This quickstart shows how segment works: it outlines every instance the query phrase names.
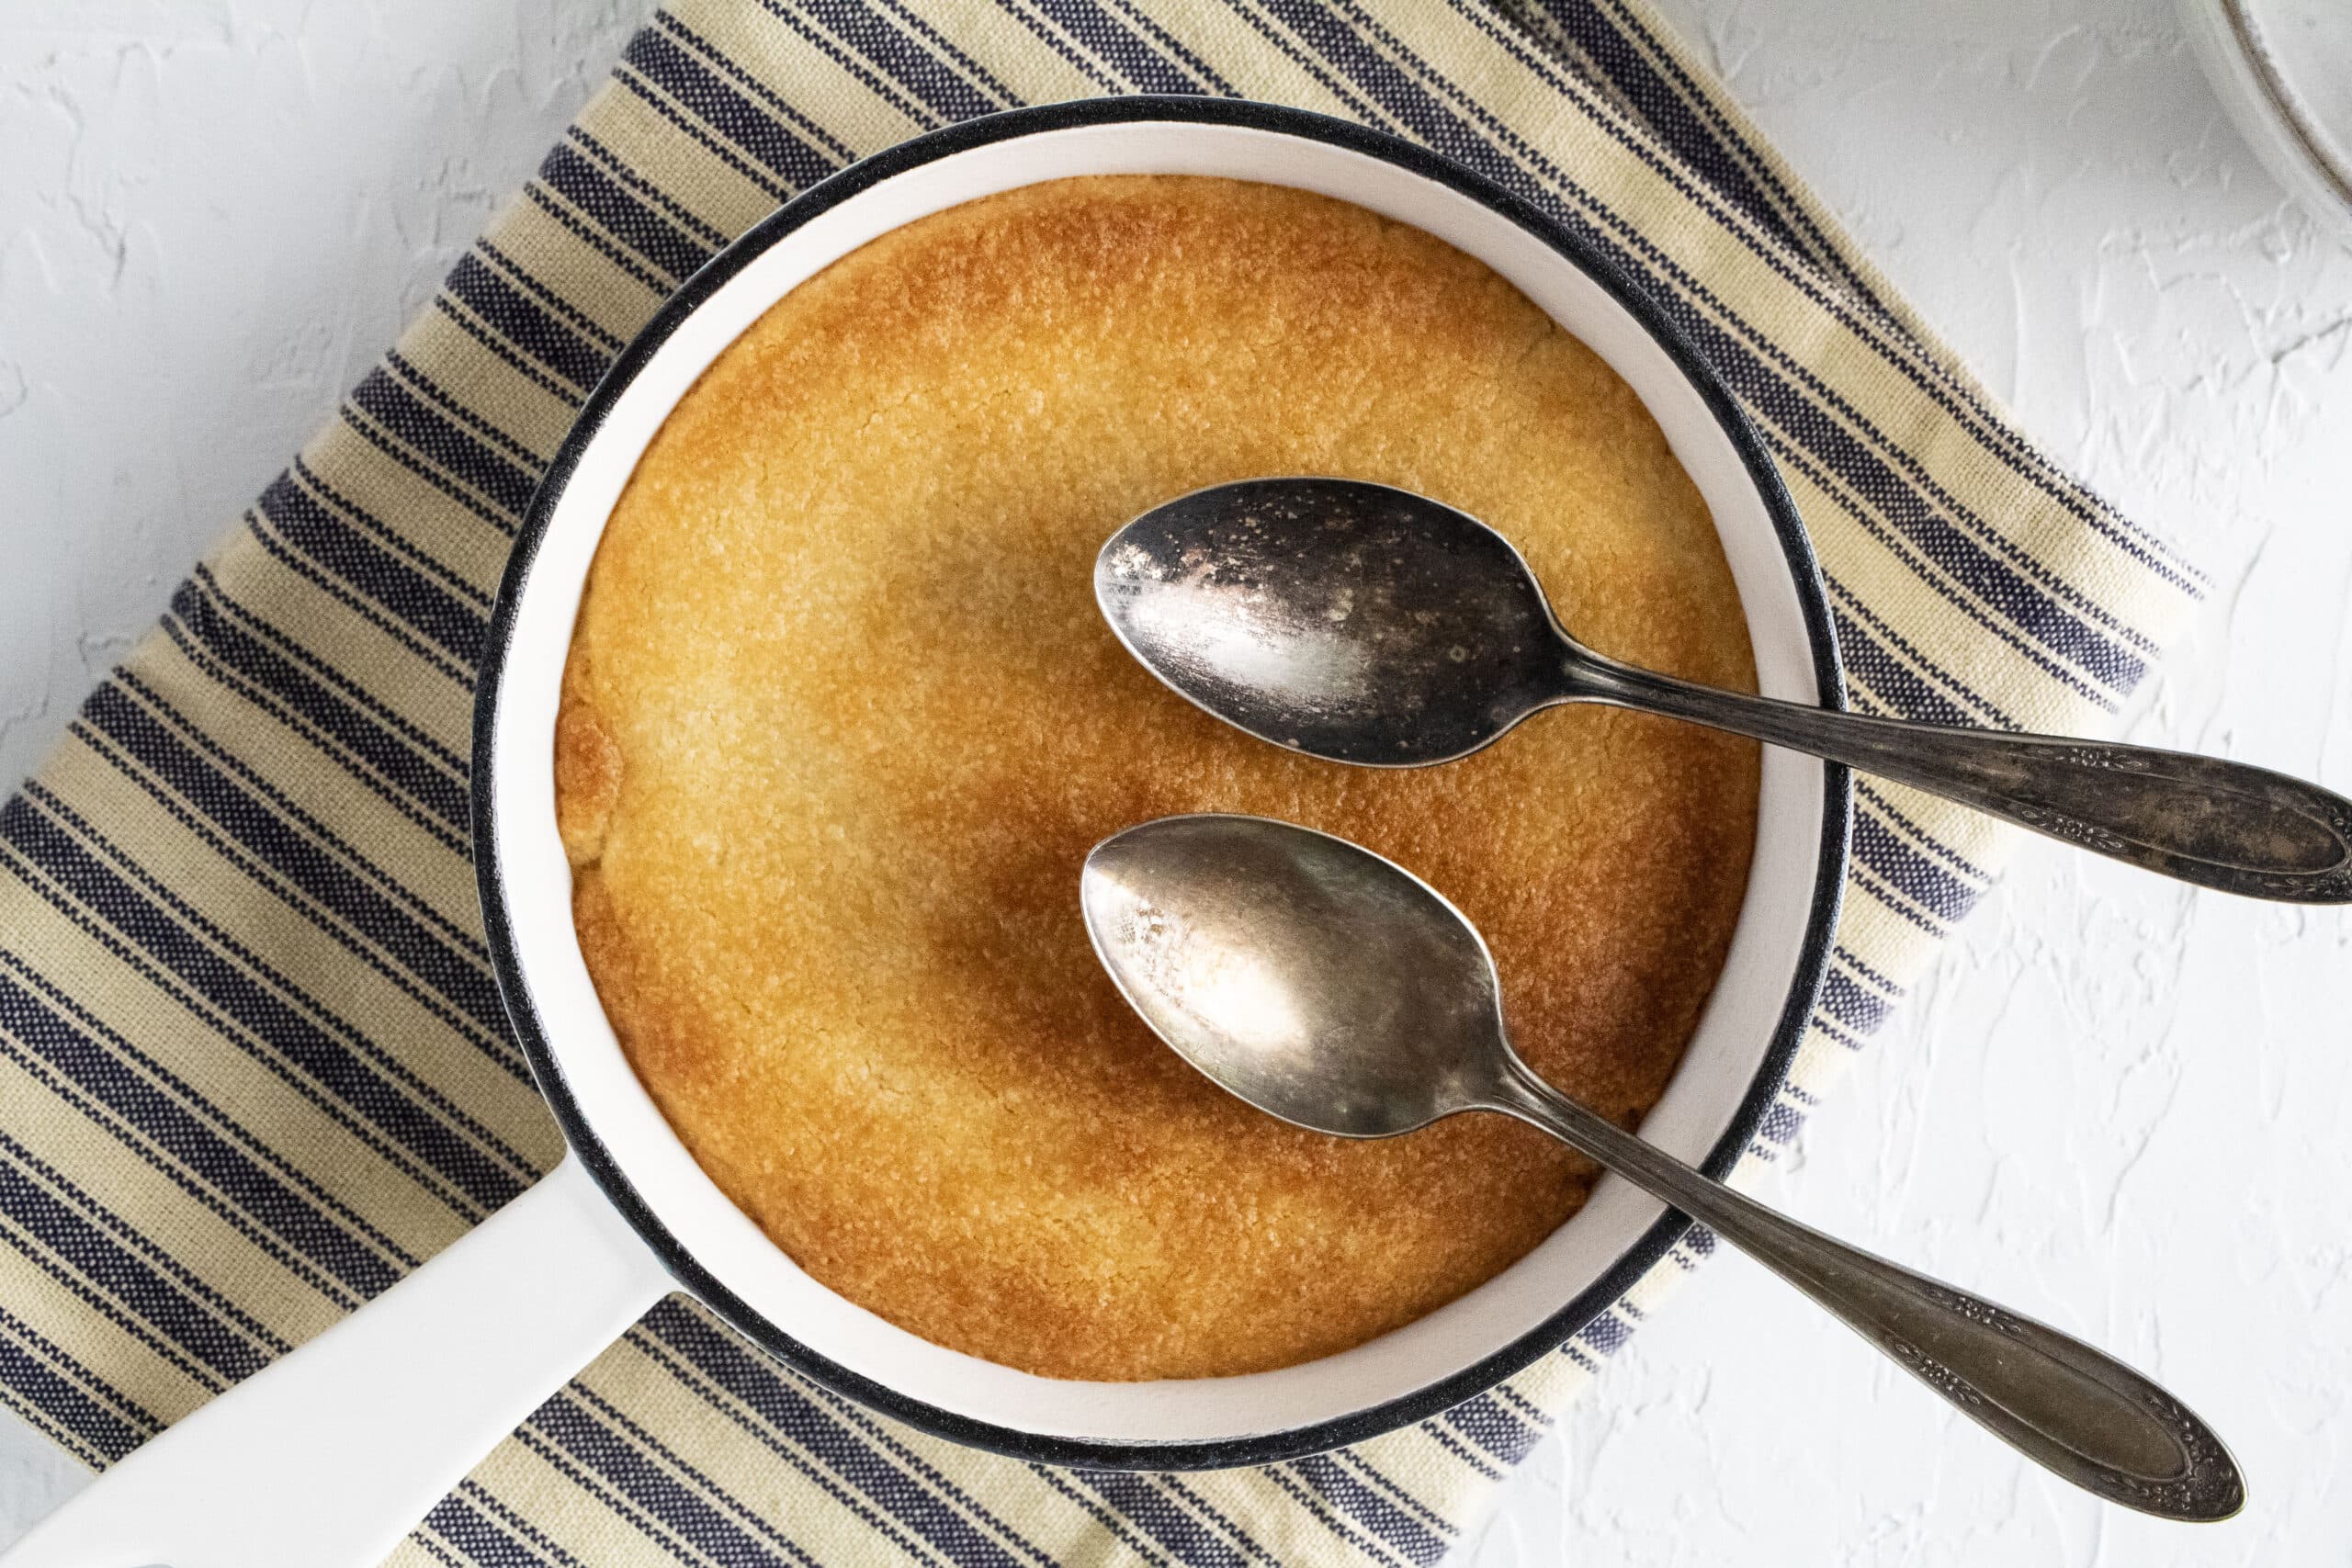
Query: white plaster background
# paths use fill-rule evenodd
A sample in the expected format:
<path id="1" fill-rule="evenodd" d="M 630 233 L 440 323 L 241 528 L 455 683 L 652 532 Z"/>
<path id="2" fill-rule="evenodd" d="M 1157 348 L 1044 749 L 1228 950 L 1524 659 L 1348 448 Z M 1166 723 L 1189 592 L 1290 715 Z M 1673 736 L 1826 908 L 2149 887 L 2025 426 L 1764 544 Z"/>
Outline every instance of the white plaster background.
<path id="1" fill-rule="evenodd" d="M 1482 1568 L 1545 1563 L 2305 1564 L 2352 1560 L 2352 919 L 2197 895 L 2036 842 L 1815 1123 L 1774 1194 L 1804 1218 L 2088 1336 L 2164 1378 L 2228 1436 L 2253 1482 L 2247 1514 L 2222 1528 L 2165 1527 L 2092 1503 L 2015 1460 L 1744 1259 L 1718 1261 L 1638 1337 L 1521 1475 L 1467 1558 Z M 186 570 L 379 353 L 608 65 L 639 6 L 613 0 L 413 0 L 398 6 L 284 0 L 11 0 L 0 9 L 0 788 L 14 784 Z M 2223 752 L 2352 785 L 2352 254 L 2322 239 L 2259 173 L 2183 51 L 2167 0 L 1661 0 L 1796 166 L 2039 438 L 2133 513 L 2181 538 L 2214 574 L 2211 610 L 2134 710 L 2133 738 Z M 20 1426 L 0 1425 L 0 1541 L 68 1494 L 79 1473 Z"/>

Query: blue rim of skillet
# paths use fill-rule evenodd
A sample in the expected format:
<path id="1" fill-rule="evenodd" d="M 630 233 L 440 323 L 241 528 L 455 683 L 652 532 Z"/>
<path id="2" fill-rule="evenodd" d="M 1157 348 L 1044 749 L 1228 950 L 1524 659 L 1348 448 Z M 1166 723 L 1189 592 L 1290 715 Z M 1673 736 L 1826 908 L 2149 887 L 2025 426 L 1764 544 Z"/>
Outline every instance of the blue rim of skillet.
<path id="1" fill-rule="evenodd" d="M 1350 1445 L 1431 1416 L 1488 1389 L 1555 1350 L 1602 1314 L 1683 1237 L 1692 1222 L 1669 1209 L 1596 1280 L 1529 1333 L 1452 1376 L 1377 1405 L 1306 1426 L 1233 1439 L 1176 1443 L 1117 1442 L 1039 1435 L 958 1415 L 876 1382 L 819 1354 L 729 1291 L 664 1227 L 595 1133 L 569 1089 L 525 980 L 503 894 L 491 783 L 501 685 L 519 602 L 559 501 L 614 403 L 684 321 L 727 282 L 786 235 L 850 197 L 908 170 L 978 146 L 1046 131 L 1109 124 L 1170 123 L 1254 129 L 1317 141 L 1379 159 L 1478 201 L 1544 243 L 1604 288 L 1660 345 L 1733 443 L 1772 521 L 1799 602 L 1823 706 L 1845 708 L 1845 683 L 1832 617 L 1811 543 L 1763 443 L 1723 382 L 1664 311 L 1592 244 L 1505 188 L 1418 145 L 1330 116 L 1246 100 L 1134 95 L 1017 108 L 943 128 L 844 167 L 761 220 L 695 272 L 666 302 L 605 372 L 542 478 L 504 571 L 479 678 L 472 750 L 472 840 L 485 932 L 498 983 L 516 1036 L 571 1146 L 602 1190 L 684 1289 L 776 1359 L 830 1390 L 939 1437 L 1030 1461 L 1077 1467 L 1136 1470 L 1209 1470 L 1271 1463 Z M 1746 1150 L 1784 1081 L 1825 976 L 1847 869 L 1851 784 L 1847 768 L 1825 762 L 1820 851 L 1804 944 L 1765 1056 L 1729 1123 L 1700 1168 L 1720 1179 Z"/>

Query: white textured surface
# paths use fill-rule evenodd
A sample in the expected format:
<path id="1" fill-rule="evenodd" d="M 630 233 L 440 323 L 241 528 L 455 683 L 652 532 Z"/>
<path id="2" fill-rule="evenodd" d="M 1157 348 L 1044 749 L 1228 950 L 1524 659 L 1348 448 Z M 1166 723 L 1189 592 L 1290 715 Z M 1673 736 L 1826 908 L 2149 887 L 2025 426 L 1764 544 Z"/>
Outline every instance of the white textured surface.
<path id="1" fill-rule="evenodd" d="M 2222 1528 L 2167 1528 L 2087 1502 L 2007 1455 L 1744 1260 L 1721 1260 L 1642 1335 L 1520 1479 L 1470 1559 L 1481 1568 L 1542 1563 L 2267 1564 L 2340 1561 L 2352 1536 L 2352 918 L 2231 902 L 2036 844 L 1812 1128 L 1781 1196 L 1804 1217 L 2088 1336 L 2164 1377 L 2231 1438 L 2254 1486 L 2247 1515 Z M 544 0 L 441 0 L 389 6 L 12 0 L 0 13 L 0 788 L 38 760 L 86 686 L 159 610 L 172 585 L 375 356 L 611 60 L 637 6 Z M 2221 751 L 2352 785 L 2352 254 L 2321 240 L 2257 171 L 2183 52 L 2165 0 L 1664 0 L 1793 163 L 2037 435 L 2132 512 L 2183 539 L 2215 575 L 2212 610 L 2137 710 L 2134 738 Z M 78 1474 L 21 1427 L 0 1428 L 0 1540 L 63 1495 Z"/>

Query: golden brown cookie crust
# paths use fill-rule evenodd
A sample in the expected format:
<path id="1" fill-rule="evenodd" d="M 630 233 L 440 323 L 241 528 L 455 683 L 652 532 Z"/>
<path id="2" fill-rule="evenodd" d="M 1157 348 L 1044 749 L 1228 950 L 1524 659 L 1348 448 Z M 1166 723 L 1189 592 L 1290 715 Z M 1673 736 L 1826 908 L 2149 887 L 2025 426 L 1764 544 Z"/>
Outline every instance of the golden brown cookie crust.
<path id="1" fill-rule="evenodd" d="M 1419 490 L 1489 520 L 1526 553 L 1570 626 L 1601 650 L 1715 684 L 1754 689 L 1746 625 L 1705 505 L 1627 386 L 1492 271 L 1425 234 L 1332 200 L 1278 187 L 1191 177 L 1096 177 L 1029 187 L 944 212 L 883 237 L 787 295 L 715 363 L 659 432 L 616 510 L 595 560 L 567 668 L 556 758 L 560 824 L 576 873 L 575 916 L 592 975 L 635 1069 L 712 1179 L 820 1282 L 927 1339 L 1047 1376 L 1125 1381 L 1274 1369 L 1351 1347 L 1451 1301 L 1521 1257 L 1584 1201 L 1590 1166 L 1499 1116 L 1465 1116 L 1397 1141 L 1350 1144 L 1286 1127 L 1223 1095 L 1158 1043 L 1114 993 L 1088 947 L 1075 898 L 1081 857 L 1103 835 L 1161 814 L 1217 810 L 1281 817 L 1352 839 L 1424 874 L 1481 926 L 1498 962 L 1518 1045 L 1554 1083 L 1631 1124 L 1662 1092 L 1722 964 L 1747 878 L 1758 774 L 1755 748 L 1684 725 L 1586 706 L 1547 714 L 1474 759 L 1418 772 L 1357 770 L 1295 758 L 1226 728 L 1162 688 L 1118 647 L 1092 604 L 1090 569 L 1102 538 L 1138 511 L 1199 485 L 1274 473 L 1344 474 Z"/>

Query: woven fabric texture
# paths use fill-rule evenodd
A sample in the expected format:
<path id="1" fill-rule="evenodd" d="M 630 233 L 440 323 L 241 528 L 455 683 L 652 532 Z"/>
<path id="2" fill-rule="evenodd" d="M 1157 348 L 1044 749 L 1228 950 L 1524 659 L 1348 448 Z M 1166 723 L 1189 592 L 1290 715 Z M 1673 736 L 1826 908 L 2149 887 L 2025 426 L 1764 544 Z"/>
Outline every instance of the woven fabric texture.
<path id="1" fill-rule="evenodd" d="M 481 937 L 468 846 L 468 750 L 476 663 L 501 567 L 539 473 L 602 369 L 667 294 L 735 233 L 832 170 L 929 128 L 1019 104 L 1136 90 L 1251 96 L 1355 118 L 1423 142 L 1511 187 L 1608 253 L 1676 319 L 1739 395 L 1779 461 L 1824 563 L 1858 707 L 1950 723 L 2091 730 L 2118 705 L 2199 592 L 2193 570 L 2068 478 L 2020 435 L 1636 0 L 681 0 L 636 36 L 616 73 L 395 347 L 177 593 L 163 624 L 88 700 L 59 750 L 0 816 L 0 1393 L 91 1466 L 105 1464 L 384 1289 L 534 1181 L 561 1145 L 507 1030 Z M 1120 1562 L 1435 1562 L 1462 1538 L 1497 1483 L 1709 1243 L 1701 1232 L 1555 1357 L 1442 1416 L 1349 1450 L 1262 1469 L 1170 1477 L 1060 1471 L 966 1450 L 910 1431 L 797 1380 L 681 1296 L 662 1303 L 481 1464 L 396 1554 L 401 1563 Z M 2002 840 L 1982 818 L 1866 778 L 1859 789 L 1851 887 L 1822 1006 L 1748 1164 L 1768 1161 L 1984 887 Z"/>

